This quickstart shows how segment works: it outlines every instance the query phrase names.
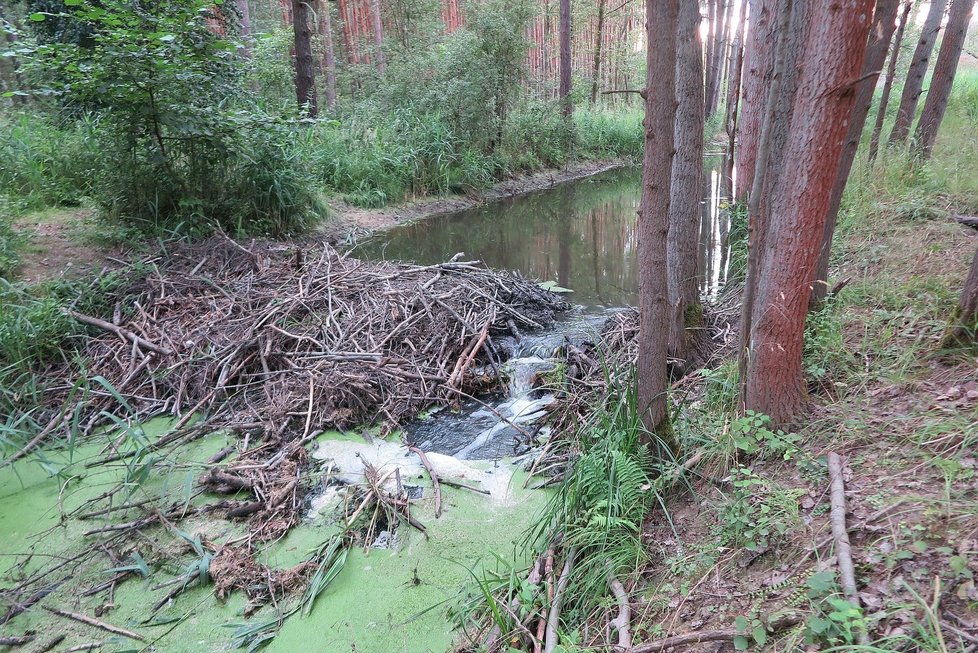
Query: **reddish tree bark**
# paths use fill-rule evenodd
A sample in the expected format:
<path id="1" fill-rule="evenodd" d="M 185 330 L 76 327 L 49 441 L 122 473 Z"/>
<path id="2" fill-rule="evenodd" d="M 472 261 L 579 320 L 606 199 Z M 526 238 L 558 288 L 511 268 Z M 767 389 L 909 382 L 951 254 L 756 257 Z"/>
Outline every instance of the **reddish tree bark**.
<path id="1" fill-rule="evenodd" d="M 810 284 L 819 251 L 831 187 L 836 177 L 847 130 L 847 121 L 855 102 L 854 84 L 861 75 L 873 0 L 838 0 L 810 6 L 809 30 L 802 56 L 791 124 L 783 158 L 792 166 L 775 172 L 778 178 L 771 196 L 771 214 L 778 218 L 768 226 L 759 272 L 744 397 L 745 408 L 768 414 L 776 426 L 790 423 L 805 407 L 807 396 L 803 375 L 802 356 L 805 321 L 811 295 Z"/>
<path id="2" fill-rule="evenodd" d="M 571 23 L 570 0 L 559 0 L 559 45 L 560 67 L 559 96 L 564 116 L 569 117 L 572 110 L 570 94 L 571 90 Z"/>
<path id="3" fill-rule="evenodd" d="M 693 340 L 702 330 L 702 317 L 697 270 L 697 253 L 701 218 L 700 211 L 703 171 L 704 131 L 704 88 L 702 50 L 699 35 L 700 14 L 697 0 L 680 0 L 676 57 L 676 108 L 674 138 L 675 155 L 672 162 L 668 241 L 668 294 L 671 313 L 669 344 L 669 355 L 680 362 L 682 374 L 688 371 Z"/>
<path id="4" fill-rule="evenodd" d="M 974 343 L 978 334 L 978 251 L 976 251 L 962 293 L 957 314 L 943 341 L 943 346 L 949 346 L 968 345 Z"/>
<path id="5" fill-rule="evenodd" d="M 935 66 L 926 100 L 917 127 L 914 138 L 914 149 L 925 160 L 930 157 L 941 124 L 946 110 L 958 64 L 960 60 L 972 13 L 976 0 L 952 0 L 947 26 Z"/>
<path id="6" fill-rule="evenodd" d="M 386 58 L 383 49 L 384 41 L 382 17 L 379 0 L 370 0 L 370 7 L 372 23 L 372 29 L 374 44 L 374 52 L 378 71 L 383 75 L 386 71 Z"/>
<path id="7" fill-rule="evenodd" d="M 914 119 L 919 98 L 922 93 L 923 82 L 929 66 L 930 57 L 937 39 L 946 6 L 946 0 L 932 0 L 915 50 L 909 67 L 896 118 L 888 140 L 889 144 L 904 143 L 908 137 Z"/>
<path id="8" fill-rule="evenodd" d="M 739 131 L 739 147 L 737 153 L 737 170 L 736 199 L 740 202 L 746 202 L 753 184 L 758 147 L 770 82 L 774 65 L 777 36 L 775 29 L 778 13 L 778 0 L 750 0 L 749 26 L 745 48 L 742 112 L 742 119 Z"/>
<path id="9" fill-rule="evenodd" d="M 319 31 L 323 39 L 323 64 L 326 80 L 325 94 L 327 107 L 330 111 L 335 109 L 336 99 L 336 62 L 332 28 L 331 8 L 329 0 L 319 0 Z"/>
<path id="10" fill-rule="evenodd" d="M 871 136 L 868 157 L 870 163 L 875 161 L 878 151 L 880 137 L 891 94 L 901 47 L 910 12 L 914 4 L 914 0 L 906 0 L 898 24 L 888 65 L 875 122 Z"/>
<path id="11" fill-rule="evenodd" d="M 295 41 L 295 83 L 297 99 L 300 108 L 306 107 L 309 117 L 316 117 L 318 113 L 314 66 L 311 43 L 311 32 L 308 16 L 308 5 L 302 0 L 292 0 L 292 16 Z"/>
<path id="12" fill-rule="evenodd" d="M 883 67 L 896 24 L 899 0 L 877 0 L 864 60 L 862 78 L 857 87 L 854 108 L 848 123 L 848 130 L 841 156 L 837 176 L 832 189 L 823 234 L 823 239 L 812 287 L 813 299 L 817 303 L 826 297 L 828 289 L 827 283 L 829 263 L 834 232 L 843 194 L 853 165 L 867 116 L 871 107 L 878 77 Z"/>
<path id="13" fill-rule="evenodd" d="M 638 382 L 637 394 L 638 408 L 647 432 L 642 440 L 651 447 L 655 447 L 652 433 L 673 450 L 677 449 L 668 415 L 666 391 L 668 383 L 667 372 L 668 329 L 669 319 L 667 267 L 671 173 L 674 150 L 676 44 L 679 0 L 646 0 L 647 66 L 645 112 L 645 146 L 643 158 L 642 193 L 638 222 L 640 335 L 637 366 Z"/>

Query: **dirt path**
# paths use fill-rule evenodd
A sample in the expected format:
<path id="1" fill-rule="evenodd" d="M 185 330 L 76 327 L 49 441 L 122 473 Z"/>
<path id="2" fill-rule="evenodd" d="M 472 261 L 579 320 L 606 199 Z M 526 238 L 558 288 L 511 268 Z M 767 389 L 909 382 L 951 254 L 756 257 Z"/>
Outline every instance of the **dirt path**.
<path id="1" fill-rule="evenodd" d="M 79 276 L 99 269 L 109 257 L 118 254 L 117 250 L 86 242 L 82 235 L 95 214 L 91 209 L 65 209 L 33 214 L 20 219 L 15 224 L 15 229 L 26 236 L 27 242 L 21 253 L 21 264 L 16 275 L 17 280 L 32 284 L 36 284 L 66 276 Z"/>
<path id="2" fill-rule="evenodd" d="M 437 196 L 424 198 L 404 204 L 375 209 L 366 209 L 353 206 L 339 200 L 330 203 L 334 212 L 333 218 L 322 225 L 317 235 L 324 236 L 332 243 L 344 242 L 365 236 L 375 231 L 384 230 L 407 222 L 470 209 L 483 204 L 553 187 L 560 184 L 581 179 L 624 166 L 626 162 L 620 159 L 576 162 L 557 170 L 552 169 L 515 177 L 501 182 L 486 191 L 469 195 Z"/>

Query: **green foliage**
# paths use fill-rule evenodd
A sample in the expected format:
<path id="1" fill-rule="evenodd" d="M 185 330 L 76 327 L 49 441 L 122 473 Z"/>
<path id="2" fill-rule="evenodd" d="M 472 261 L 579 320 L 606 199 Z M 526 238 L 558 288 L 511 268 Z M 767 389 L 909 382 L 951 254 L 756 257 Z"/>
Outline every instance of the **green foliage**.
<path id="1" fill-rule="evenodd" d="M 846 382 L 855 370 L 855 359 L 845 342 L 842 317 L 834 299 L 828 298 L 823 304 L 807 315 L 803 354 L 803 364 L 810 381 L 823 391 L 832 392 L 845 387 Z"/>
<path id="2" fill-rule="evenodd" d="M 728 235 L 728 244 L 730 249 L 728 259 L 728 283 L 746 280 L 749 232 L 748 227 L 748 210 L 745 204 L 735 203 L 737 204 L 721 204 L 721 210 L 729 211 L 730 219 L 730 225 Z"/>
<path id="3" fill-rule="evenodd" d="M 239 60 L 234 43 L 217 35 L 210 20 L 233 30 L 232 19 L 217 6 L 202 0 L 132 3 L 121 0 L 107 0 L 96 5 L 72 1 L 56 18 L 80 25 L 91 34 L 90 44 L 53 41 L 40 43 L 31 59 L 37 76 L 45 78 L 66 112 L 88 111 L 97 116 L 99 155 L 90 194 L 105 214 L 154 230 L 181 228 L 188 231 L 210 230 L 215 224 L 235 233 L 282 235 L 303 229 L 323 210 L 295 144 L 301 133 L 298 125 L 233 108 L 233 100 L 242 95 Z"/>
<path id="4" fill-rule="evenodd" d="M 20 263 L 20 257 L 19 250 L 23 243 L 24 238 L 13 229 L 13 218 L 5 212 L 2 199 L 0 199 L 0 279 L 8 278 L 16 270 Z"/>
<path id="5" fill-rule="evenodd" d="M 852 645 L 857 643 L 860 633 L 865 632 L 866 624 L 861 608 L 852 604 L 842 596 L 835 579 L 834 572 L 820 572 L 812 575 L 807 582 L 807 594 L 814 613 L 806 619 L 804 635 L 807 644 L 827 646 Z"/>
<path id="6" fill-rule="evenodd" d="M 704 380 L 704 388 L 702 400 L 706 407 L 713 412 L 721 414 L 735 412 L 739 402 L 739 372 L 736 360 L 725 362 L 714 369 L 704 368 L 699 371 Z"/>
<path id="7" fill-rule="evenodd" d="M 768 416 L 749 410 L 743 415 L 731 421 L 729 429 L 729 433 L 737 450 L 749 456 L 756 456 L 763 458 L 773 455 L 788 461 L 798 453 L 797 443 L 801 436 L 784 432 L 780 430 L 772 431 L 767 427 L 771 420 Z"/>
<path id="8" fill-rule="evenodd" d="M 91 116 L 84 115 L 77 119 L 63 120 L 26 112 L 14 114 L 0 115 L 0 198 L 6 198 L 10 209 L 20 212 L 54 206 L 76 206 L 88 192 L 98 153 L 98 145 L 94 137 L 95 121 Z"/>
<path id="9" fill-rule="evenodd" d="M 735 620 L 734 626 L 738 633 L 734 638 L 733 642 L 736 650 L 747 650 L 750 646 L 752 642 L 760 646 L 764 646 L 767 641 L 767 630 L 762 621 L 756 618 L 750 619 L 744 616 L 738 616 Z"/>
<path id="10" fill-rule="evenodd" d="M 799 522 L 797 500 L 803 490 L 788 490 L 744 467 L 738 466 L 731 471 L 733 491 L 721 509 L 720 538 L 728 545 L 743 546 L 753 551 L 765 550 L 782 537 Z"/>
<path id="11" fill-rule="evenodd" d="M 646 554 L 640 539 L 641 525 L 648 510 L 661 501 L 654 481 L 655 463 L 649 448 L 642 442 L 647 434 L 641 422 L 634 382 L 611 382 L 612 389 L 605 404 L 594 411 L 589 420 L 580 426 L 577 434 L 578 444 L 583 452 L 570 470 L 550 501 L 544 515 L 530 533 L 530 542 L 542 549 L 559 540 L 564 551 L 576 550 L 576 560 L 568 585 L 565 623 L 572 624 L 584 617 L 587 604 L 607 592 L 609 574 L 617 575 L 635 568 Z"/>

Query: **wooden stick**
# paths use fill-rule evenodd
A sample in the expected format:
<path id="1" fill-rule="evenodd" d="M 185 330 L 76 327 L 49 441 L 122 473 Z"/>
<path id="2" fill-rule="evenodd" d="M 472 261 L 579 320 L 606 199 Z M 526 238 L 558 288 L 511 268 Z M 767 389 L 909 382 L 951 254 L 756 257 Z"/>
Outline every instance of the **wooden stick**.
<path id="1" fill-rule="evenodd" d="M 442 515 L 442 508 L 441 491 L 438 477 L 426 455 L 422 450 L 411 445 L 408 449 L 417 455 L 430 477 L 432 482 L 435 506 L 435 517 L 438 518 Z"/>
<path id="2" fill-rule="evenodd" d="M 836 452 L 829 452 L 827 459 L 831 488 L 831 511 L 830 515 L 832 532 L 835 543 L 835 550 L 843 593 L 854 607 L 861 609 L 856 584 L 854 566 L 851 555 L 851 549 L 846 522 L 846 515 L 847 511 L 843 473 L 843 463 L 841 458 Z M 868 634 L 863 630 L 859 636 L 860 644 L 868 644 Z"/>
<path id="3" fill-rule="evenodd" d="M 545 638 L 544 653 L 553 653 L 558 643 L 558 628 L 563 598 L 576 555 L 576 549 L 572 548 L 568 550 L 566 560 L 557 582 L 554 594 L 547 617 L 545 632 Z"/>
<path id="4" fill-rule="evenodd" d="M 72 310 L 68 309 L 67 313 L 72 317 L 78 321 L 104 330 L 113 333 L 119 337 L 134 343 L 143 348 L 153 351 L 162 355 L 172 355 L 173 351 L 167 348 L 148 341 L 132 332 L 123 328 L 100 319 L 82 314 Z"/>
<path id="5" fill-rule="evenodd" d="M 454 480 L 441 478 L 439 480 L 441 484 L 460 489 L 464 489 L 484 495 L 491 496 L 491 492 L 487 490 L 462 483 Z"/>
<path id="6" fill-rule="evenodd" d="M 34 640 L 34 635 L 25 635 L 20 637 L 0 637 L 0 646 L 20 646 L 29 643 Z"/>
<path id="7" fill-rule="evenodd" d="M 617 650 L 624 651 L 628 651 L 632 645 L 630 633 L 630 629 L 631 609 L 628 596 L 621 582 L 616 579 L 613 575 L 609 573 L 609 587 L 619 603 L 619 611 L 617 617 L 610 622 L 610 625 L 617 630 L 618 634 Z"/>
<path id="8" fill-rule="evenodd" d="M 635 646 L 628 650 L 627 653 L 657 653 L 669 649 L 701 643 L 723 641 L 731 641 L 736 637 L 745 633 L 732 629 L 725 630 L 702 631 L 678 635 Z M 802 622 L 802 617 L 792 615 L 768 624 L 768 631 L 774 633 L 795 626 Z"/>
<path id="9" fill-rule="evenodd" d="M 47 606 L 40 606 L 44 609 L 54 614 L 97 628 L 138 641 L 146 641 L 145 637 L 137 633 L 93 618 L 83 614 L 70 612 Z"/>

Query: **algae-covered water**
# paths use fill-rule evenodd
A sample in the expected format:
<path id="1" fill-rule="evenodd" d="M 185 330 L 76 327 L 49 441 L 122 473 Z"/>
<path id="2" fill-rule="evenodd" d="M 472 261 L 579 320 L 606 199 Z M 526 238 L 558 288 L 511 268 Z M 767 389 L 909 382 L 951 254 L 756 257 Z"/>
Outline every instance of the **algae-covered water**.
<path id="1" fill-rule="evenodd" d="M 139 508 L 85 521 L 61 518 L 134 473 L 142 463 L 86 466 L 104 455 L 103 448 L 119 433 L 107 433 L 72 451 L 46 451 L 42 463 L 32 459 L 0 471 L 0 533 L 4 534 L 0 568 L 5 589 L 40 570 L 50 571 L 30 592 L 51 590 L 42 603 L 63 610 L 93 616 L 146 637 L 143 643 L 48 613 L 35 605 L 2 626 L 4 637 L 35 633 L 38 643 L 65 634 L 62 648 L 100 641 L 105 651 L 150 650 L 195 653 L 233 650 L 232 637 L 239 625 L 259 623 L 275 616 L 271 606 L 246 619 L 243 615 L 246 601 L 239 593 L 218 601 L 211 586 L 189 588 L 149 620 L 152 607 L 173 586 L 159 587 L 184 572 L 197 558 L 183 536 L 199 536 L 215 548 L 242 535 L 243 526 L 220 518 L 192 517 L 173 527 L 152 526 L 140 536 L 80 563 L 73 559 L 90 548 L 95 539 L 84 531 L 144 516 Z M 331 451 L 342 452 L 347 465 L 381 446 L 386 459 L 370 458 L 382 471 L 388 465 L 402 466 L 405 482 L 425 489 L 411 511 L 428 529 L 429 539 L 405 527 L 398 529 L 396 549 L 352 550 L 340 574 L 318 599 L 310 616 L 289 618 L 267 651 L 443 652 L 450 647 L 454 635 L 449 610 L 457 606 L 474 573 L 495 562 L 495 553 L 505 560 L 517 560 L 516 544 L 543 502 L 543 493 L 522 490 L 524 475 L 505 462 L 471 462 L 443 470 L 468 483 L 491 490 L 491 497 L 443 486 L 443 515 L 436 519 L 426 476 L 422 477 L 419 464 L 396 442 L 365 443 L 362 438 L 328 434 L 321 438 L 313 471 L 326 464 L 338 468 Z M 199 462 L 233 442 L 219 433 L 177 451 L 161 470 L 132 483 L 132 503 L 151 498 L 159 504 L 186 501 L 190 507 L 216 497 L 189 498 L 204 465 Z M 259 551 L 260 561 L 274 568 L 286 568 L 300 562 L 338 530 L 326 514 L 297 525 L 285 538 Z M 131 565 L 135 554 L 150 562 L 148 578 L 135 575 L 119 584 L 110 603 L 106 592 L 87 598 L 80 594 L 110 578 L 109 570 L 121 565 L 109 559 L 109 552 Z M 168 431 L 168 420 L 154 420 L 142 427 L 147 442 Z M 3 614 L 12 606 L 0 605 Z"/>

